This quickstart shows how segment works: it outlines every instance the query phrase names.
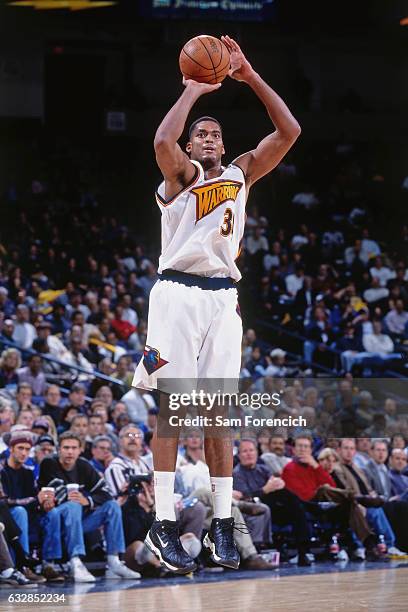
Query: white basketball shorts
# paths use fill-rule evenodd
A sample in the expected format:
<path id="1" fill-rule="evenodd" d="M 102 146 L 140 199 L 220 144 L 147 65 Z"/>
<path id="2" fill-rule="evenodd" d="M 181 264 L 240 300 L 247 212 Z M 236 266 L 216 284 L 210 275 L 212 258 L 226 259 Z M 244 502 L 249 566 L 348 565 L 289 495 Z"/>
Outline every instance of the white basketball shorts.
<path id="1" fill-rule="evenodd" d="M 212 290 L 202 289 L 196 286 L 189 286 L 169 280 L 159 279 L 150 292 L 148 323 L 148 331 L 144 355 L 136 369 L 132 386 L 149 390 L 161 388 L 158 379 L 234 379 L 238 381 L 241 363 L 242 323 L 239 311 L 237 290 L 233 288 Z"/>

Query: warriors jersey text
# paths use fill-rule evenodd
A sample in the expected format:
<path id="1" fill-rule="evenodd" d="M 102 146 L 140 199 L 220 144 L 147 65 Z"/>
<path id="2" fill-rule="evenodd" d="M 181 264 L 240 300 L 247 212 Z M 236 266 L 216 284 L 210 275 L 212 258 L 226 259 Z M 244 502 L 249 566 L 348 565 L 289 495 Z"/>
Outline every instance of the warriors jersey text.
<path id="1" fill-rule="evenodd" d="M 212 277 L 231 277 L 236 281 L 240 280 L 241 275 L 235 263 L 239 253 L 240 243 L 244 232 L 246 193 L 244 172 L 237 166 L 230 164 L 217 179 L 205 180 L 203 168 L 198 162 L 191 160 L 197 171 L 192 183 L 170 201 L 165 200 L 165 182 L 160 185 L 156 195 L 157 202 L 162 212 L 162 252 L 159 262 L 159 273 L 166 269 L 171 269 L 196 275 Z"/>

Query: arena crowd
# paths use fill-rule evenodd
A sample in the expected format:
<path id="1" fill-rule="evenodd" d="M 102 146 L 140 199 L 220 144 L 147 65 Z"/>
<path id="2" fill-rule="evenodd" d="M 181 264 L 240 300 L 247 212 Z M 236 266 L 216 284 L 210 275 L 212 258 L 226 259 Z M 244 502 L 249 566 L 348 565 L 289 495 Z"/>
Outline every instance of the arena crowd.
<path id="1" fill-rule="evenodd" d="M 241 386 L 248 394 L 280 391 L 279 407 L 265 406 L 258 413 L 265 417 L 305 416 L 309 427 L 254 428 L 236 431 L 233 515 L 237 524 L 236 539 L 244 568 L 269 570 L 275 565 L 262 551 L 279 548 L 282 559 L 308 566 L 313 560 L 312 546 L 318 526 L 321 558 L 362 561 L 404 556 L 408 551 L 408 481 L 407 458 L 408 423 L 404 399 L 384 390 L 379 395 L 366 389 L 362 381 L 379 377 L 390 371 L 403 380 L 407 373 L 408 321 L 408 225 L 397 225 L 392 242 L 381 229 L 377 204 L 385 199 L 387 182 L 382 175 L 367 173 L 352 144 L 344 142 L 316 157 L 326 181 L 307 185 L 302 176 L 316 176 L 295 159 L 287 159 L 276 171 L 275 197 L 282 207 L 279 227 L 268 208 L 256 205 L 249 209 L 241 260 L 245 331 L 242 350 Z M 130 387 L 134 369 L 143 352 L 146 335 L 149 292 L 156 281 L 158 244 L 148 251 L 141 238 L 115 216 L 100 210 L 95 194 L 85 188 L 76 192 L 74 205 L 47 177 L 35 177 L 23 195 L 11 184 L 5 196 L 6 212 L 0 246 L 0 486 L 0 582 L 22 586 L 49 581 L 61 582 L 69 576 L 79 583 L 96 580 L 84 563 L 94 560 L 106 562 L 106 578 L 134 579 L 165 574 L 143 543 L 154 516 L 154 488 L 151 481 L 152 457 L 149 446 L 157 418 L 157 396 Z M 200 432 L 190 428 L 180 443 L 175 503 L 181 520 L 182 546 L 206 568 L 210 564 L 201 551 L 201 533 L 210 524 L 212 511 L 209 479 Z M 279 341 L 263 338 L 255 323 L 260 319 L 280 328 Z M 287 351 L 286 332 L 297 338 L 300 349 Z M 402 202 L 408 194 L 405 179 L 397 193 Z M 323 386 L 315 376 L 323 371 L 332 376 Z M 245 408 L 236 405 L 233 414 L 245 413 Z"/>

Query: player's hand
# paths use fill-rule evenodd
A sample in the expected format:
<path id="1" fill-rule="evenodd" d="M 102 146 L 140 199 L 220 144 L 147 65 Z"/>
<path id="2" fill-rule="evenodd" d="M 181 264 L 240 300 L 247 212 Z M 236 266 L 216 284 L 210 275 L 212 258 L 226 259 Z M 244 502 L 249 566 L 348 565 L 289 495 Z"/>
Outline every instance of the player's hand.
<path id="1" fill-rule="evenodd" d="M 210 93 L 215 91 L 221 87 L 221 83 L 214 84 L 204 83 L 200 83 L 192 79 L 187 79 L 183 76 L 183 84 L 186 88 L 191 90 L 195 92 L 199 96 L 204 95 L 202 94 Z"/>
<path id="2" fill-rule="evenodd" d="M 232 78 L 238 81 L 248 82 L 248 81 L 255 73 L 251 65 L 246 58 L 236 41 L 228 36 L 222 36 L 221 39 L 230 53 L 231 68 L 228 74 Z"/>

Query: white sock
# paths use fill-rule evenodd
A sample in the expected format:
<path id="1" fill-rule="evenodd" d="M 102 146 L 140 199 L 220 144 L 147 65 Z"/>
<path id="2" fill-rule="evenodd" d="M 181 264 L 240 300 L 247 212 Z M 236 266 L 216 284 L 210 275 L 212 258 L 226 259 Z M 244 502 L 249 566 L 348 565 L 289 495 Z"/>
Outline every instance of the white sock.
<path id="1" fill-rule="evenodd" d="M 154 484 L 155 496 L 156 518 L 159 520 L 167 520 L 174 521 L 176 520 L 174 504 L 174 492 L 175 472 L 154 471 Z"/>
<path id="2" fill-rule="evenodd" d="M 11 576 L 14 570 L 13 568 L 8 568 L 0 572 L 0 576 L 7 579 Z"/>
<path id="3" fill-rule="evenodd" d="M 107 558 L 107 563 L 109 567 L 117 565 L 119 563 L 120 563 L 118 555 L 109 555 L 108 553 Z"/>
<path id="4" fill-rule="evenodd" d="M 214 518 L 230 518 L 231 516 L 232 493 L 233 479 L 232 477 L 216 477 L 210 476 L 214 511 Z"/>

